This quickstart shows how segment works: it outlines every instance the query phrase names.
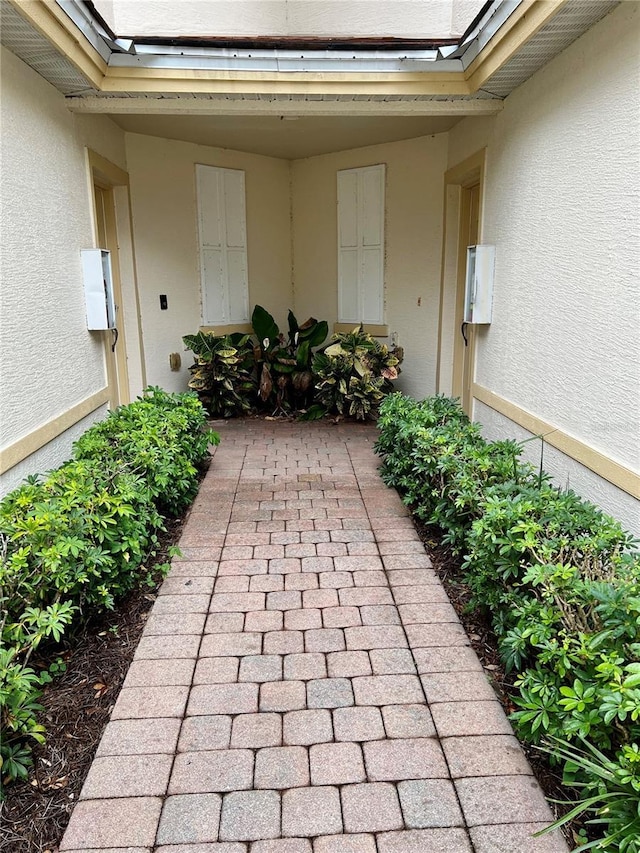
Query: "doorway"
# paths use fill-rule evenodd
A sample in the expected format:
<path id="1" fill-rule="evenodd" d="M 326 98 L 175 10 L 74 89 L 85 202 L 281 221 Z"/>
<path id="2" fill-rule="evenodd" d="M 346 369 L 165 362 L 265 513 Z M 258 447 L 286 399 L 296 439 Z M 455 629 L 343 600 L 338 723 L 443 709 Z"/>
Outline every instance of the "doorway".
<path id="1" fill-rule="evenodd" d="M 110 250 L 114 296 L 116 311 L 116 328 L 102 332 L 105 353 L 107 380 L 110 398 L 110 408 L 114 408 L 121 404 L 129 402 L 129 384 L 127 372 L 126 347 L 124 331 L 124 319 L 122 311 L 122 296 L 119 269 L 118 249 L 115 225 L 115 208 L 112 189 L 96 179 L 94 175 L 93 192 L 97 247 Z"/>
<path id="2" fill-rule="evenodd" d="M 471 417 L 472 395 L 472 384 L 475 372 L 476 326 L 464 322 L 464 307 L 467 252 L 467 247 L 478 243 L 479 231 L 479 217 L 480 185 L 477 183 L 468 187 L 461 187 L 459 246 L 459 252 L 457 276 L 455 326 L 457 330 L 454 346 L 454 359 L 452 385 L 453 395 L 459 397 L 464 411 Z"/>
<path id="3" fill-rule="evenodd" d="M 465 412 L 471 417 L 473 405 L 473 385 L 475 373 L 476 329 L 474 325 L 464 323 L 464 306 L 467 247 L 479 243 L 481 234 L 480 220 L 484 171 L 484 150 L 458 165 L 445 174 L 445 219 L 440 306 L 438 384 L 438 392 L 458 397 Z"/>
<path id="4" fill-rule="evenodd" d="M 129 178 L 128 173 L 88 148 L 87 152 L 90 190 L 93 198 L 94 228 L 94 245 L 110 251 L 116 318 L 117 333 L 109 331 L 102 332 L 109 396 L 110 408 L 127 403 L 147 385 L 140 315 L 140 304 L 137 284 L 129 191 Z M 125 294 L 123 279 L 128 287 Z"/>

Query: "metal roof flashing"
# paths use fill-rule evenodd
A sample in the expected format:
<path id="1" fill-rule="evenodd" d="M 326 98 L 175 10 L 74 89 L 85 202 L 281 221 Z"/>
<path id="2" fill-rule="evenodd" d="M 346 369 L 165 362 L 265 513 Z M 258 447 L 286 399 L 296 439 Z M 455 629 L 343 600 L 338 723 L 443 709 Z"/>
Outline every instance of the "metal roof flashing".
<path id="1" fill-rule="evenodd" d="M 489 0 L 460 40 L 390 39 L 349 39 L 298 37 L 295 44 L 282 37 L 238 41 L 230 38 L 124 39 L 113 32 L 95 10 L 90 0 L 41 0 L 25 5 L 19 0 L 0 0 L 0 42 L 72 101 L 74 111 L 108 112 L 110 107 L 131 112 L 142 99 L 164 99 L 164 106 L 194 104 L 198 111 L 213 108 L 215 99 L 221 111 L 251 99 L 254 104 L 271 100 L 294 105 L 304 100 L 306 110 L 330 101 L 330 106 L 369 103 L 372 110 L 400 111 L 406 107 L 413 115 L 439 105 L 454 112 L 484 113 L 491 101 L 495 111 L 508 95 L 618 5 L 618 0 Z"/>
<path id="2" fill-rule="evenodd" d="M 57 5 L 63 10 L 110 66 L 121 68 L 153 68 L 157 69 L 247 71 L 379 73 L 434 71 L 448 73 L 464 71 L 523 0 L 489 0 L 460 39 L 395 39 L 389 38 L 279 37 L 232 38 L 223 36 L 166 38 L 138 37 L 119 38 L 107 25 L 90 0 L 56 0 Z"/>

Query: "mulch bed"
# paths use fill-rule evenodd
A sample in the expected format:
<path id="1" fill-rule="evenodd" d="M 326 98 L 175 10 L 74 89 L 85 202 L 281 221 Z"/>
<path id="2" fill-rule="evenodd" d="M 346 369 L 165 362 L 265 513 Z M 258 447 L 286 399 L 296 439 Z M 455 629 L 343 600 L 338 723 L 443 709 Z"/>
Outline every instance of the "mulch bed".
<path id="1" fill-rule="evenodd" d="M 58 647 L 52 653 L 50 661 L 62 657 L 66 664 L 66 671 L 47 687 L 40 701 L 44 708 L 39 720 L 46 726 L 47 742 L 34 750 L 34 766 L 27 781 L 7 785 L 1 816 L 0 851 L 6 853 L 55 853 L 62 837 L 131 662 L 163 574 L 157 572 L 154 585 L 134 590 L 114 610 L 88 622 L 79 633 L 69 637 L 62 648 Z M 168 561 L 168 547 L 179 540 L 183 519 L 165 521 L 167 531 L 160 535 L 160 544 L 153 564 L 158 565 Z"/>
<path id="2" fill-rule="evenodd" d="M 471 593 L 463 578 L 460 566 L 460 559 L 453 554 L 450 548 L 442 543 L 440 531 L 432 526 L 423 525 L 414 517 L 414 523 L 439 577 L 481 663 L 507 715 L 518 709 L 512 698 L 520 692 L 514 686 L 515 675 L 506 673 L 499 656 L 497 639 L 491 628 L 489 617 L 470 607 Z M 569 811 L 570 807 L 552 801 L 566 801 L 570 795 L 562 783 L 562 778 L 557 768 L 552 767 L 543 752 L 526 744 L 521 744 L 538 782 L 547 798 L 551 801 L 549 805 L 556 818 Z M 578 820 L 561 827 L 568 846 L 572 849 L 578 844 L 577 832 L 581 825 Z"/>

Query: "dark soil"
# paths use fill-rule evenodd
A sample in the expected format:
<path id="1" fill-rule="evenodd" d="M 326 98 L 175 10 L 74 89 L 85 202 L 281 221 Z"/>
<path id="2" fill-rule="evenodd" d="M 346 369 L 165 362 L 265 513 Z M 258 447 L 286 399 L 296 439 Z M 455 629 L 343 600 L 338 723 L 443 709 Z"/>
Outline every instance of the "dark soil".
<path id="1" fill-rule="evenodd" d="M 155 571 L 152 585 L 133 590 L 114 610 L 89 621 L 80 632 L 68 637 L 63 646 L 50 651 L 51 657 L 43 665 L 62 656 L 67 668 L 45 691 L 40 701 L 44 708 L 39 720 L 46 728 L 47 743 L 34 749 L 34 765 L 28 781 L 12 783 L 6 787 L 2 812 L 1 853 L 56 853 L 58 846 L 131 662 L 159 585 L 163 578 L 162 572 Z M 168 548 L 179 539 L 183 519 L 164 521 L 167 529 L 160 537 L 160 544 L 150 569 L 168 561 Z"/>
<path id="2" fill-rule="evenodd" d="M 505 672 L 499 656 L 497 639 L 491 628 L 489 617 L 470 606 L 471 593 L 463 578 L 459 560 L 441 540 L 441 534 L 437 528 L 422 525 L 414 516 L 414 524 L 453 605 L 470 639 L 471 644 L 491 681 L 494 689 L 508 715 L 517 709 L 512 697 L 519 692 L 513 685 L 515 677 Z M 526 744 L 521 744 L 538 782 L 542 789 L 556 818 L 567 812 L 570 807 L 552 801 L 568 801 L 570 794 L 562 785 L 562 778 L 557 768 L 552 767 L 543 752 Z M 562 827 L 562 831 L 569 847 L 573 849 L 578 843 L 577 833 L 581 825 L 577 820 Z"/>

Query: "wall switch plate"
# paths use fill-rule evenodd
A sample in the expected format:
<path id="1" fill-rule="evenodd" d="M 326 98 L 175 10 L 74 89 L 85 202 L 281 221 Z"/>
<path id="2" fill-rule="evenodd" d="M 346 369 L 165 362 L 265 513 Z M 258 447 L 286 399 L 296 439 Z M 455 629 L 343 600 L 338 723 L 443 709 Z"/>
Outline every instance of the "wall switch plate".
<path id="1" fill-rule="evenodd" d="M 168 306 L 167 295 L 163 294 L 159 296 L 161 310 L 167 310 Z"/>

